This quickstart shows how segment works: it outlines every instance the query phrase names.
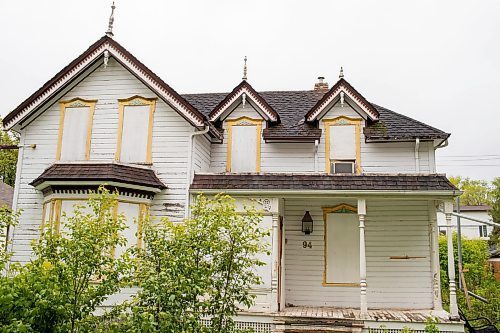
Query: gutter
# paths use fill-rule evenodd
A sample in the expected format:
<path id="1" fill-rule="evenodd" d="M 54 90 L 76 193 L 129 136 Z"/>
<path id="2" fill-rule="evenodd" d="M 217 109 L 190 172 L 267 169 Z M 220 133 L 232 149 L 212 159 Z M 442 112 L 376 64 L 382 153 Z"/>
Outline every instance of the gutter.
<path id="1" fill-rule="evenodd" d="M 416 173 L 420 173 L 420 168 L 419 153 L 420 139 L 417 137 L 415 141 L 415 169 Z"/>
<path id="2" fill-rule="evenodd" d="M 314 172 L 317 173 L 318 171 L 318 154 L 319 140 L 315 140 L 314 142 L 315 146 L 314 155 Z"/>
<path id="3" fill-rule="evenodd" d="M 483 224 L 484 224 L 495 227 L 500 227 L 500 223 L 497 223 L 486 220 L 476 218 L 468 216 L 463 214 L 452 212 L 451 215 L 465 219 Z M 444 213 L 444 211 L 440 209 L 439 211 L 443 213 Z"/>
<path id="4" fill-rule="evenodd" d="M 225 189 L 221 188 L 219 189 L 190 189 L 189 192 L 194 193 L 199 193 L 201 192 L 210 194 L 224 193 L 246 195 L 275 195 L 279 194 L 301 196 L 341 196 L 345 197 L 348 196 L 356 197 L 361 196 L 386 196 L 391 197 L 404 195 L 413 198 L 417 196 L 426 197 L 451 197 L 459 195 L 461 192 L 456 190 L 444 191 L 423 191 L 401 190 L 388 191 L 372 190 L 306 190 L 266 189 Z"/>
<path id="5" fill-rule="evenodd" d="M 201 131 L 191 133 L 189 136 L 189 140 L 188 153 L 187 164 L 186 183 L 185 206 L 184 218 L 187 218 L 189 214 L 190 202 L 190 193 L 189 189 L 192 181 L 193 175 L 193 150 L 194 136 L 207 134 L 206 133 L 210 130 L 210 126 L 206 125 Z"/>

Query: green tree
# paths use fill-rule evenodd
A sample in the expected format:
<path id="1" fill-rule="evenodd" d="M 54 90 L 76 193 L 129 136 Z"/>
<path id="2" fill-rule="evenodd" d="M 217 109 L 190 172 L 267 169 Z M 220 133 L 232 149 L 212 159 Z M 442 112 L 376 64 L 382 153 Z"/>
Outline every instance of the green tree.
<path id="1" fill-rule="evenodd" d="M 458 176 L 456 177 L 450 177 L 450 181 L 459 189 L 464 192 L 460 197 L 460 201 L 461 205 L 488 205 L 492 203 L 491 194 L 491 190 L 488 182 L 483 180 L 475 180 L 468 178 L 463 178 Z"/>
<path id="2" fill-rule="evenodd" d="M 233 199 L 224 195 L 218 195 L 212 199 L 199 195 L 192 209 L 192 217 L 183 223 L 173 223 L 165 219 L 156 223 L 147 220 L 143 222 L 145 248 L 133 251 L 137 262 L 137 285 L 141 288 L 129 311 L 122 315 L 123 321 L 115 324 L 121 327 L 121 331 L 138 332 L 237 332 L 233 318 L 240 307 L 248 307 L 253 304 L 254 296 L 249 292 L 252 287 L 262 282 L 254 267 L 264 265 L 257 255 L 267 251 L 263 240 L 270 232 L 259 228 L 261 217 L 253 207 L 245 207 L 243 214 L 239 213 Z M 202 318 L 211 318 L 208 323 L 202 324 Z"/>
<path id="3" fill-rule="evenodd" d="M 469 318 L 486 317 L 498 326 L 500 326 L 500 295 L 498 291 L 500 288 L 500 282 L 496 281 L 488 265 L 489 251 L 487 241 L 462 238 L 462 249 L 464 276 L 468 290 L 487 299 L 490 302 L 487 304 L 471 297 L 471 302 L 472 308 L 468 311 L 464 293 L 457 288 L 457 299 L 459 307 Z M 447 249 L 447 241 L 445 236 L 441 236 L 439 240 L 439 246 L 441 270 L 441 279 L 442 297 L 445 307 L 449 307 L 449 287 L 448 272 Z M 455 245 L 454 257 L 455 255 L 455 262 L 458 262 L 458 251 Z M 453 236 L 453 241 L 456 245 L 457 237 L 456 232 Z M 457 286 L 459 276 L 457 264 L 456 267 Z"/>
<path id="4" fill-rule="evenodd" d="M 20 214 L 19 212 L 13 213 L 9 208 L 5 207 L 0 207 L 0 273 L 6 273 L 6 265 L 11 257 L 11 253 L 9 250 L 10 241 L 7 241 L 7 234 L 10 228 L 14 227 L 18 223 L 18 219 Z"/>
<path id="5" fill-rule="evenodd" d="M 87 204 L 91 212 L 85 214 L 83 205 L 76 207 L 72 216 L 67 216 L 60 232 L 51 226 L 41 231 L 42 235 L 33 245 L 34 259 L 23 267 L 11 265 L 16 274 L 12 277 L 1 278 L 0 284 L 0 331 L 9 332 L 15 331 L 30 332 L 80 332 L 84 330 L 97 307 L 110 295 L 119 290 L 121 273 L 128 267 L 126 258 L 116 258 L 111 254 L 116 247 L 126 245 L 126 240 L 121 234 L 125 227 L 123 216 L 114 217 L 113 210 L 117 203 L 116 196 L 101 188 L 97 194 L 91 196 Z"/>
<path id="6" fill-rule="evenodd" d="M 492 209 L 490 213 L 494 222 L 500 223 L 500 177 L 498 177 L 493 180 L 492 185 L 491 198 L 492 196 Z M 500 227 L 495 226 L 491 235 L 490 236 L 490 240 L 489 245 L 500 249 Z"/>
<path id="7" fill-rule="evenodd" d="M 18 149 L 0 149 L 0 179 L 5 183 L 11 186 L 14 186 L 15 182 L 17 159 L 18 155 Z M 0 145 L 15 145 L 19 144 L 19 137 L 16 133 L 4 131 L 1 131 L 0 136 Z"/>

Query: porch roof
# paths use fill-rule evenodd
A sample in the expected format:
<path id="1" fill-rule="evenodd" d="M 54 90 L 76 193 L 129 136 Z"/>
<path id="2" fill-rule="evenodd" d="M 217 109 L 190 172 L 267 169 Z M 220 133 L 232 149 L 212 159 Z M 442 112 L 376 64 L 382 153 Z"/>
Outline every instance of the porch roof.
<path id="1" fill-rule="evenodd" d="M 459 190 L 443 175 L 439 174 L 420 175 L 402 174 L 379 174 L 345 175 L 277 173 L 266 173 L 262 174 L 252 173 L 240 173 L 238 174 L 196 174 L 191 185 L 191 190 L 261 190 L 282 191 L 348 191 L 357 192 L 361 191 L 382 192 L 423 192 L 447 194 L 452 195 L 459 194 Z"/>

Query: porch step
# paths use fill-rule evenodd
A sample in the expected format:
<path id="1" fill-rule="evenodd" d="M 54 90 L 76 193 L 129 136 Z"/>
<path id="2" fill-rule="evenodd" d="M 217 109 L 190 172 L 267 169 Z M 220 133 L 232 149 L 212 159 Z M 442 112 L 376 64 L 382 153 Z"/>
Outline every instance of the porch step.
<path id="1" fill-rule="evenodd" d="M 282 323 L 277 325 L 277 331 L 287 333 L 300 333 L 304 332 L 327 333 L 331 332 L 354 333 L 361 333 L 361 332 L 365 324 L 361 321 L 318 318 L 290 317 L 285 317 L 277 319 Z"/>

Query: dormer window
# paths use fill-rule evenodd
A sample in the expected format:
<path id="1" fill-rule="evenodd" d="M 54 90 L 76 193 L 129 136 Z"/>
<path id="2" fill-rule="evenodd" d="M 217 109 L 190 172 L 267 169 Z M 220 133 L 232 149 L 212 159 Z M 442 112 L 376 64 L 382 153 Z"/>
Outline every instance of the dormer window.
<path id="1" fill-rule="evenodd" d="M 56 153 L 56 160 L 67 161 L 81 161 L 90 159 L 90 151 L 93 116 L 97 100 L 85 100 L 78 98 L 67 101 L 60 101 L 60 119 L 57 150 Z"/>
<path id="2" fill-rule="evenodd" d="M 229 172 L 260 172 L 261 147 L 262 119 L 253 119 L 245 117 L 243 117 L 236 119 L 226 120 L 228 144 L 226 171 Z"/>
<path id="3" fill-rule="evenodd" d="M 155 107 L 155 98 L 146 98 L 135 96 L 129 99 L 119 100 L 119 114 L 118 135 L 117 148 L 115 158 L 118 161 L 129 163 L 152 163 L 152 140 L 153 118 Z"/>
<path id="4" fill-rule="evenodd" d="M 326 161 L 325 166 L 326 172 L 336 174 L 346 174 L 360 173 L 360 135 L 361 119 L 354 119 L 343 116 L 332 119 L 327 119 L 323 120 L 326 135 L 325 154 Z"/>

